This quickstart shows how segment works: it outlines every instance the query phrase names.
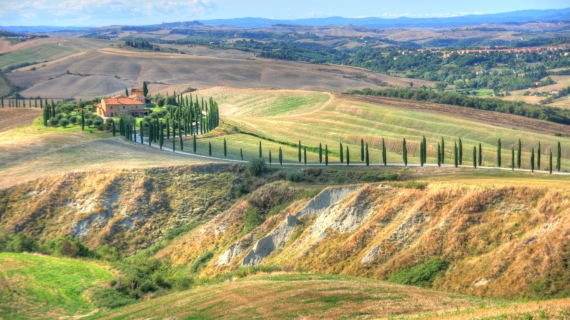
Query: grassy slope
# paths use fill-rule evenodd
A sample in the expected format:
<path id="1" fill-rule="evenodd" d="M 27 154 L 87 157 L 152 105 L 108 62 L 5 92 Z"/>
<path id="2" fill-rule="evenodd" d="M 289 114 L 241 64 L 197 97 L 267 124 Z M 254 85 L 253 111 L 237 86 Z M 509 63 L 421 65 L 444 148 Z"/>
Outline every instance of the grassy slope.
<path id="1" fill-rule="evenodd" d="M 235 90 L 234 94 L 214 88 L 200 92 L 200 95 L 213 96 L 220 104 L 223 120 L 229 124 L 228 132 L 234 126 L 244 131 L 250 132 L 279 141 L 295 144 L 300 139 L 303 145 L 313 148 L 308 150 L 308 162 L 318 162 L 318 154 L 313 151 L 322 143 L 324 148 L 327 143 L 331 153 L 328 161 L 337 162 L 339 154 L 339 141 L 350 148 L 352 162 L 360 162 L 360 138 L 369 144 L 370 162 L 381 162 L 381 139 L 385 138 L 388 151 L 388 162 L 402 162 L 402 137 L 407 139 L 409 163 L 419 163 L 419 141 L 424 134 L 428 142 L 428 163 L 436 163 L 437 143 L 445 139 L 446 163 L 452 163 L 454 141 L 461 137 L 463 144 L 464 164 L 472 165 L 472 146 L 482 143 L 484 165 L 494 165 L 496 161 L 496 142 L 501 137 L 503 147 L 502 162 L 504 167 L 510 167 L 511 148 L 517 148 L 518 138 L 522 139 L 522 168 L 529 168 L 530 151 L 533 146 L 536 150 L 539 140 L 542 145 L 542 169 L 547 163 L 546 150 L 555 149 L 557 140 L 562 142 L 563 158 L 569 158 L 570 152 L 566 147 L 570 142 L 568 137 L 557 137 L 544 133 L 531 133 L 461 118 L 432 113 L 407 110 L 360 101 L 354 101 L 346 99 L 336 99 L 329 103 L 315 102 L 312 109 L 305 104 L 297 103 L 298 111 L 293 111 L 291 106 L 299 98 L 294 90 L 287 92 L 289 99 L 283 99 L 281 103 L 273 103 L 270 97 L 275 93 L 259 90 Z M 246 159 L 258 155 L 259 138 L 240 134 L 224 135 L 212 134 L 210 138 L 198 140 L 198 153 L 207 154 L 207 146 L 210 141 L 213 146 L 213 155 L 218 156 L 223 155 L 223 137 L 228 140 L 229 157 L 235 159 L 239 153 L 239 148 L 243 148 Z M 272 155 L 275 163 L 279 146 L 283 148 L 285 161 L 297 162 L 297 148 L 263 140 L 264 157 L 268 157 L 268 150 L 272 150 Z M 258 108 L 267 108 L 269 114 L 278 116 L 260 116 L 252 111 Z M 270 101 L 270 107 L 260 105 L 259 101 Z M 570 162 L 563 159 L 562 166 L 568 168 Z M 279 115 L 282 109 L 287 109 L 287 115 Z M 247 97 L 251 93 L 256 95 L 256 99 Z M 186 144 L 188 151 L 191 145 L 189 139 Z"/>
<path id="2" fill-rule="evenodd" d="M 56 44 L 44 44 L 15 52 L 11 52 L 4 55 L 0 56 L 0 68 L 3 68 L 24 63 L 40 62 L 54 60 L 62 58 L 77 52 L 75 49 L 69 47 L 59 46 Z"/>
<path id="3" fill-rule="evenodd" d="M 314 318 L 367 317 L 386 317 L 392 315 L 402 315 L 445 310 L 452 310 L 504 304 L 499 301 L 463 296 L 450 295 L 440 292 L 390 284 L 375 280 L 333 275 L 288 274 L 260 276 L 211 286 L 198 287 L 185 292 L 178 293 L 128 307 L 96 314 L 93 318 L 123 318 L 132 319 L 136 318 L 157 319 L 168 317 L 195 319 L 229 318 L 236 319 L 269 318 L 274 319 L 308 317 Z"/>
<path id="4" fill-rule="evenodd" d="M 6 253 L 0 253 L 0 286 L 2 293 L 0 297 L 0 317 L 6 319 L 53 318 L 69 315 L 86 314 L 94 308 L 85 295 L 88 290 L 103 284 L 112 278 L 111 274 L 103 267 L 86 262 L 67 259 L 62 259 L 24 254 Z"/>
<path id="5" fill-rule="evenodd" d="M 2 97 L 9 93 L 10 92 L 10 88 L 8 84 L 4 78 L 0 77 L 0 97 Z"/>
<path id="6" fill-rule="evenodd" d="M 569 316 L 568 299 L 525 303 L 456 295 L 413 287 L 395 285 L 374 280 L 334 275 L 282 274 L 260 276 L 216 285 L 200 287 L 115 310 L 107 311 L 93 315 L 89 318 L 112 319 L 116 318 L 129 319 L 158 319 L 169 317 L 192 319 L 250 319 L 255 318 L 280 319 L 304 317 L 311 318 L 417 318 L 430 319 L 453 318 L 479 318 L 517 319 L 529 315 L 541 318 L 553 318 Z"/>

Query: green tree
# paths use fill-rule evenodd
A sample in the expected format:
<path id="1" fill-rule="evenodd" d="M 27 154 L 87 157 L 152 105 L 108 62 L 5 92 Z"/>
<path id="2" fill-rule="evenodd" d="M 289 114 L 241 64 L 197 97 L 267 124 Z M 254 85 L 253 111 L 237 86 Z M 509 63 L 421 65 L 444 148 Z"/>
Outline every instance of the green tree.
<path id="1" fill-rule="evenodd" d="M 366 166 L 369 166 L 370 162 L 369 161 L 369 156 L 368 143 L 366 143 L 365 149 L 366 147 L 365 152 Z"/>
<path id="2" fill-rule="evenodd" d="M 81 125 L 82 131 L 84 131 L 85 121 L 84 109 L 81 109 Z M 45 108 L 48 109 L 50 108 Z"/>
<path id="3" fill-rule="evenodd" d="M 501 168 L 501 140 L 499 137 L 497 147 L 497 167 Z"/>
<path id="4" fill-rule="evenodd" d="M 444 139 L 442 136 L 441 143 L 441 164 L 444 164 L 445 162 L 445 144 Z M 460 147 L 459 152 L 460 158 L 459 162 L 461 165 L 461 142 L 459 143 Z"/>
<path id="5" fill-rule="evenodd" d="M 407 166 L 408 161 L 407 156 L 407 151 L 406 140 L 404 137 L 402 147 L 403 153 L 402 151 L 404 165 Z"/>
<path id="6" fill-rule="evenodd" d="M 552 150 L 550 150 L 549 155 L 549 173 L 552 174 L 553 164 L 553 157 Z"/>
<path id="7" fill-rule="evenodd" d="M 534 172 L 535 160 L 535 152 L 533 147 L 531 150 L 530 164 L 531 172 Z"/>
<path id="8" fill-rule="evenodd" d="M 436 89 L 441 92 L 442 92 L 447 88 L 448 84 L 445 82 L 436 82 L 435 85 Z"/>
<path id="9" fill-rule="evenodd" d="M 462 161 L 463 159 L 463 149 L 462 142 L 461 138 L 459 138 L 458 145 L 458 157 L 459 165 L 463 165 Z M 442 164 L 443 162 L 443 155 L 442 157 Z"/>
<path id="10" fill-rule="evenodd" d="M 183 151 L 183 143 L 182 132 L 183 131 L 179 130 L 179 136 L 180 146 L 180 150 Z"/>
<path id="11" fill-rule="evenodd" d="M 382 140 L 382 157 L 384 165 L 385 166 L 387 166 L 387 159 L 386 148 L 384 138 Z"/>
<path id="12" fill-rule="evenodd" d="M 175 152 L 176 144 L 176 137 L 174 134 L 172 137 L 172 151 Z"/>
<path id="13" fill-rule="evenodd" d="M 559 141 L 557 144 L 557 156 L 556 165 L 556 169 L 559 173 L 561 170 L 561 144 Z"/>
<path id="14" fill-rule="evenodd" d="M 361 162 L 364 162 L 365 154 L 364 146 L 364 142 L 362 138 L 361 140 L 361 152 L 360 159 L 361 157 Z"/>
<path id="15" fill-rule="evenodd" d="M 458 151 L 457 142 L 454 142 L 454 164 L 457 169 L 458 166 Z"/>
<path id="16" fill-rule="evenodd" d="M 482 146 L 480 142 L 479 145 L 479 150 L 478 165 L 481 166 L 482 166 Z"/>
<path id="17" fill-rule="evenodd" d="M 193 152 L 196 153 L 197 151 L 197 139 L 195 134 L 193 137 Z M 167 133 L 168 131 L 168 126 L 167 128 Z M 242 161 L 243 159 L 243 154 L 242 156 Z"/>
<path id="18" fill-rule="evenodd" d="M 322 163 L 322 145 L 320 142 L 319 147 L 319 163 Z"/>
<path id="19" fill-rule="evenodd" d="M 209 154 L 210 158 L 212 155 L 212 147 L 211 142 L 208 143 L 209 145 L 208 149 L 209 151 L 208 150 Z"/>
<path id="20" fill-rule="evenodd" d="M 240 149 L 240 157 L 243 162 L 243 151 L 241 147 Z M 279 152 L 279 156 L 281 156 L 281 150 Z M 281 163 L 281 157 L 279 159 Z"/>
<path id="21" fill-rule="evenodd" d="M 281 166 L 282 166 L 283 160 L 282 154 L 282 150 L 280 146 L 279 148 L 279 161 Z M 243 159 L 243 153 L 242 155 L 242 161 Z"/>
<path id="22" fill-rule="evenodd" d="M 441 152 L 441 145 L 442 144 L 438 143 L 437 152 L 437 161 L 438 167 L 441 167 L 441 159 L 442 161 Z"/>
<path id="23" fill-rule="evenodd" d="M 262 153 L 262 145 L 260 140 L 259 142 L 259 158 L 263 158 Z"/>
<path id="24" fill-rule="evenodd" d="M 304 156 L 303 156 L 305 167 L 307 164 L 307 155 L 306 148 L 307 147 L 303 148 Z"/>
<path id="25" fill-rule="evenodd" d="M 325 145 L 325 165 L 329 166 L 328 165 L 328 145 Z"/>
<path id="26" fill-rule="evenodd" d="M 271 167 L 272 163 L 272 157 L 271 150 L 268 151 L 269 160 L 269 164 Z"/>
<path id="27" fill-rule="evenodd" d="M 139 131 L 140 137 L 140 141 L 142 145 L 144 143 L 143 139 L 144 131 L 143 121 L 142 121 L 139 123 L 140 127 Z M 150 140 L 149 138 L 149 142 L 150 144 Z"/>
<path id="28" fill-rule="evenodd" d="M 350 157 L 349 148 L 347 145 L 346 150 L 346 158 L 347 166 L 349 166 L 350 162 Z"/>
<path id="29" fill-rule="evenodd" d="M 514 148 L 512 148 L 511 163 L 511 167 L 512 171 L 514 171 L 515 165 L 515 152 Z"/>
<path id="30" fill-rule="evenodd" d="M 423 168 L 424 165 L 423 152 L 423 141 L 420 141 L 420 151 L 419 149 L 420 164 Z"/>
<path id="31" fill-rule="evenodd" d="M 301 154 L 301 142 L 299 139 L 298 148 L 298 161 L 300 164 L 302 160 L 301 157 L 302 157 Z"/>
<path id="32" fill-rule="evenodd" d="M 62 120 L 61 118 L 60 125 L 65 128 L 68 124 L 69 126 L 69 120 L 65 118 L 63 118 Z"/>
<path id="33" fill-rule="evenodd" d="M 343 147 L 342 143 L 339 143 L 339 147 L 340 161 L 341 165 L 344 161 L 343 152 Z"/>
<path id="34" fill-rule="evenodd" d="M 142 89 L 143 91 L 143 95 L 146 97 L 148 94 L 148 89 L 146 81 L 143 81 L 143 85 Z"/>
<path id="35" fill-rule="evenodd" d="M 541 144 L 539 141 L 538 146 L 537 155 L 537 159 L 536 163 L 537 165 L 537 169 L 540 170 L 541 166 Z"/>
<path id="36" fill-rule="evenodd" d="M 224 157 L 227 157 L 227 147 L 226 140 L 224 137 L 223 142 L 223 147 Z M 271 158 L 270 160 L 270 165 L 271 163 Z"/>
<path id="37" fill-rule="evenodd" d="M 113 135 L 115 138 L 116 134 L 116 130 L 115 121 L 113 121 L 111 122 Z"/>
<path id="38" fill-rule="evenodd" d="M 521 167 L 521 158 L 522 146 L 520 138 L 518 141 L 517 162 L 517 168 L 520 169 Z"/>
<path id="39" fill-rule="evenodd" d="M 474 145 L 473 150 L 473 167 L 476 168 L 477 168 L 477 149 Z"/>
<path id="40" fill-rule="evenodd" d="M 129 94 L 128 90 L 126 87 L 125 89 L 125 94 L 128 98 Z"/>

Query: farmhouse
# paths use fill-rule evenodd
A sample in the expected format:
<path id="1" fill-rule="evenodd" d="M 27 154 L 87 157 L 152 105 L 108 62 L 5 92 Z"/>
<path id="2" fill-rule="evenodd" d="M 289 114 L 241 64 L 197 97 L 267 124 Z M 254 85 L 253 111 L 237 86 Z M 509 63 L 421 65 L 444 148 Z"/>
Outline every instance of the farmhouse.
<path id="1" fill-rule="evenodd" d="M 145 98 L 142 89 L 133 89 L 131 86 L 131 96 L 118 95 L 108 98 L 101 99 L 101 103 L 97 105 L 97 114 L 104 118 L 109 117 L 115 117 L 122 113 L 136 117 L 143 117 L 149 115 L 149 110 L 145 109 L 146 105 Z"/>

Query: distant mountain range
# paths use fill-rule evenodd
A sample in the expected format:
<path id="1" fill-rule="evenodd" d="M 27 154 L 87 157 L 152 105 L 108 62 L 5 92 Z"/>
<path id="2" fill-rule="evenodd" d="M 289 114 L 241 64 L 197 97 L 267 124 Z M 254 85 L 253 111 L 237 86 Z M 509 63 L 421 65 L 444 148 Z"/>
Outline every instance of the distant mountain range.
<path id="1" fill-rule="evenodd" d="M 493 23 L 498 24 L 518 24 L 539 21 L 570 21 L 570 8 L 564 9 L 534 10 L 525 10 L 494 14 L 471 15 L 443 18 L 414 18 L 404 17 L 389 19 L 375 17 L 363 18 L 350 18 L 338 17 L 316 18 L 289 20 L 279 20 L 260 18 L 244 18 L 203 20 L 191 22 L 175 22 L 152 26 L 161 26 L 167 28 L 186 28 L 200 23 L 213 26 L 226 26 L 242 28 L 262 28 L 274 25 L 317 26 L 344 26 L 351 25 L 372 28 L 411 27 L 448 27 L 487 24 Z M 80 30 L 93 29 L 89 27 L 64 27 L 42 26 L 0 26 L 0 30 L 18 33 L 23 32 L 46 32 Z"/>
<path id="2" fill-rule="evenodd" d="M 200 22 L 208 25 L 222 25 L 246 28 L 261 28 L 279 24 L 306 26 L 341 26 L 352 25 L 373 28 L 404 27 L 443 27 L 473 25 L 488 23 L 523 23 L 535 21 L 570 21 L 570 8 L 564 9 L 538 10 L 528 10 L 494 14 L 476 15 L 471 15 L 443 18 L 412 18 L 404 17 L 389 19 L 373 17 L 367 18 L 348 18 L 338 17 L 318 18 L 287 20 L 277 20 L 261 18 L 247 18 L 204 20 L 200 20 Z"/>

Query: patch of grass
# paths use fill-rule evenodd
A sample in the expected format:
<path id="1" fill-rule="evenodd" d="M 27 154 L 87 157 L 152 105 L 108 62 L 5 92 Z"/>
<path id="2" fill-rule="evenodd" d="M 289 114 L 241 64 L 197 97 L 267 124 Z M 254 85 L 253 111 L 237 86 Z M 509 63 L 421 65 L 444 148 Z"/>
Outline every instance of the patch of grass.
<path id="1" fill-rule="evenodd" d="M 434 280 L 438 277 L 443 275 L 449 266 L 449 262 L 440 259 L 434 258 L 422 264 L 409 268 L 403 269 L 394 273 L 389 279 L 390 282 L 407 285 L 411 285 L 425 287 L 430 287 Z"/>
<path id="2" fill-rule="evenodd" d="M 0 317 L 5 319 L 32 318 L 43 318 L 49 315 L 54 317 L 88 313 L 94 308 L 87 298 L 89 290 L 98 288 L 112 279 L 112 275 L 103 267 L 84 261 L 15 253 L 0 253 L 0 286 L 4 288 L 0 298 Z"/>
<path id="3" fill-rule="evenodd" d="M 202 269 L 213 257 L 215 252 L 211 251 L 205 251 L 197 258 L 195 260 L 190 267 L 190 269 L 192 273 L 196 273 Z"/>

